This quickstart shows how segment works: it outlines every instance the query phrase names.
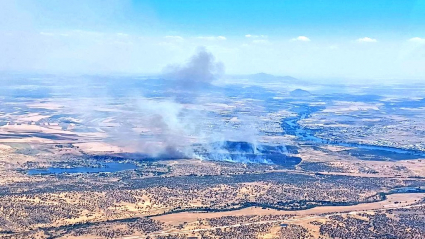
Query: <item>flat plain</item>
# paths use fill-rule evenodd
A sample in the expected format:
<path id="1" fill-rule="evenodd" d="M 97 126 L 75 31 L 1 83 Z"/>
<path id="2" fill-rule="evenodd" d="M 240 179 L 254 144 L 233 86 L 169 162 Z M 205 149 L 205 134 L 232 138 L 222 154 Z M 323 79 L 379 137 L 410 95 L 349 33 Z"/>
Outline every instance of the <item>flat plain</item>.
<path id="1" fill-rule="evenodd" d="M 86 77 L 83 84 L 73 84 L 77 79 L 64 79 L 58 85 L 55 76 L 45 75 L 29 76 L 7 75 L 11 83 L 0 89 L 0 238 L 322 238 L 418 238 L 425 233 L 425 127 L 422 120 L 425 116 L 424 86 L 409 87 L 396 85 L 367 87 L 314 85 L 292 79 L 276 78 L 280 82 L 220 82 L 201 89 L 175 89 L 166 81 L 159 79 L 124 77 Z"/>

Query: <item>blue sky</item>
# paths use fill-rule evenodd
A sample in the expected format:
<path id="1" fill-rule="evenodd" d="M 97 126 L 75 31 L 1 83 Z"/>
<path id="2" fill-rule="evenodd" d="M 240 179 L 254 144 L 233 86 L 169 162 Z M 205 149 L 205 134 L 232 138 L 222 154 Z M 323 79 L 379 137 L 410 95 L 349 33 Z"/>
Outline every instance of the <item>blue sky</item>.
<path id="1" fill-rule="evenodd" d="M 182 1 L 186 3 L 181 5 L 181 1 L 152 1 L 151 6 L 157 10 L 157 16 L 169 27 L 184 32 L 195 34 L 200 32 L 210 34 L 221 32 L 225 34 L 241 34 L 247 32 L 263 31 L 264 34 L 275 35 L 288 35 L 300 32 L 306 32 L 320 36 L 327 36 L 332 31 L 331 35 L 352 34 L 383 33 L 387 31 L 403 31 L 412 28 L 416 31 L 423 27 L 425 22 L 424 4 L 419 1 L 402 1 L 386 0 L 364 1 L 340 0 L 324 0 L 308 1 L 304 0 L 290 1 L 273 1 L 269 0 L 261 1 L 250 0 L 224 1 Z"/>
<path id="2" fill-rule="evenodd" d="M 227 73 L 233 74 L 263 72 L 288 75 L 303 78 L 379 78 L 416 79 L 425 78 L 425 24 L 425 0 L 308 0 L 266 0 L 262 1 L 244 0 L 213 1 L 201 0 L 137 0 L 76 0 L 72 1 L 52 0 L 0 0 L 0 66 L 0 70 L 81 73 L 159 73 L 165 65 L 183 61 L 192 54 L 198 46 L 204 46 L 225 64 Z"/>

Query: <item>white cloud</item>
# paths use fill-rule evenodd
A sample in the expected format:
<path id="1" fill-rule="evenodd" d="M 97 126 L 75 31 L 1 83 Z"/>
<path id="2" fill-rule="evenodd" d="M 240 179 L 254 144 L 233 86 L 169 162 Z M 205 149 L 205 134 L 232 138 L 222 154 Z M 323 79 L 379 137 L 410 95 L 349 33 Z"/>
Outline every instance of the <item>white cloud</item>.
<path id="1" fill-rule="evenodd" d="M 307 42 L 311 41 L 308 37 L 304 36 L 298 36 L 297 38 L 293 38 L 292 41 L 300 41 Z"/>
<path id="2" fill-rule="evenodd" d="M 376 43 L 377 41 L 378 40 L 367 37 L 363 37 L 365 38 L 360 38 L 356 40 L 359 42 L 363 42 L 372 43 Z"/>
<path id="3" fill-rule="evenodd" d="M 47 36 L 53 36 L 56 34 L 49 32 L 41 32 L 38 34 L 42 35 Z"/>
<path id="4" fill-rule="evenodd" d="M 264 40 L 261 39 L 257 40 L 253 40 L 252 42 L 255 44 L 267 44 L 270 42 L 268 40 Z"/>
<path id="5" fill-rule="evenodd" d="M 248 34 L 244 36 L 247 38 L 266 38 L 269 36 L 265 35 L 254 35 Z"/>
<path id="6" fill-rule="evenodd" d="M 129 37 L 129 34 L 123 33 L 116 33 L 117 36 L 122 37 Z"/>
<path id="7" fill-rule="evenodd" d="M 408 40 L 408 41 L 416 43 L 425 43 L 425 38 L 415 37 Z"/>
<path id="8" fill-rule="evenodd" d="M 88 37 L 102 37 L 106 36 L 106 34 L 101 32 L 92 31 L 78 30 L 73 30 L 67 33 L 67 34 L 75 36 Z"/>
<path id="9" fill-rule="evenodd" d="M 165 36 L 166 40 L 167 39 L 178 41 L 182 41 L 185 39 L 183 37 L 179 36 Z"/>
<path id="10" fill-rule="evenodd" d="M 226 40 L 226 37 L 222 36 L 200 36 L 196 38 L 206 40 L 212 41 L 219 40 Z"/>

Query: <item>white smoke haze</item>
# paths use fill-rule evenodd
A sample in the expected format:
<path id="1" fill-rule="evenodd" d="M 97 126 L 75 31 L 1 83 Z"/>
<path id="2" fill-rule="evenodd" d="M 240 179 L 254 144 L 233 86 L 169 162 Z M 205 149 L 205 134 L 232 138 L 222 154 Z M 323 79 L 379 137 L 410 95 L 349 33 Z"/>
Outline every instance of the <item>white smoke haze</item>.
<path id="1" fill-rule="evenodd" d="M 141 97 L 135 99 L 134 111 L 124 113 L 114 119 L 124 123 L 115 129 L 111 136 L 113 140 L 117 140 L 122 146 L 132 147 L 139 152 L 147 154 L 153 157 L 159 157 L 162 155 L 167 155 L 171 157 L 181 157 L 187 154 L 184 149 L 190 146 L 187 138 L 192 132 L 186 121 L 182 116 L 183 105 L 170 100 L 153 100 Z"/>
<path id="2" fill-rule="evenodd" d="M 82 88 L 73 93 L 73 100 L 70 112 L 78 114 L 82 119 L 82 124 L 95 128 L 101 129 L 106 134 L 105 141 L 121 147 L 125 149 L 155 158 L 190 158 L 224 160 L 229 161 L 270 163 L 262 158 L 250 158 L 244 155 L 257 154 L 259 132 L 256 117 L 245 115 L 232 115 L 234 121 L 221 116 L 211 108 L 211 103 L 217 102 L 216 96 L 210 97 L 211 92 L 209 87 L 215 87 L 210 84 L 224 73 L 223 63 L 217 62 L 212 54 L 203 48 L 199 48 L 186 64 L 166 67 L 164 78 L 157 80 L 160 84 L 164 82 L 164 97 L 151 97 L 145 96 L 141 89 L 122 86 L 124 92 L 118 97 L 108 92 L 106 80 L 103 88 L 95 85 L 103 83 L 97 79 L 82 79 L 75 83 Z M 242 152 L 234 157 L 235 152 L 230 152 L 226 145 L 228 141 L 237 142 L 246 142 L 252 145 L 253 152 Z M 107 116 L 107 127 L 97 119 L 103 119 L 104 112 Z M 179 97 L 185 97 L 185 102 L 180 101 Z M 221 88 L 214 88 L 217 92 Z"/>
<path id="3" fill-rule="evenodd" d="M 204 143 L 202 146 L 203 153 L 197 153 L 195 158 L 223 161 L 247 163 L 256 163 L 271 164 L 272 162 L 262 155 L 262 146 L 258 141 L 260 136 L 259 125 L 257 125 L 258 119 L 253 116 L 245 115 L 240 114 L 232 118 L 237 118 L 236 121 L 229 120 L 228 122 L 218 122 L 215 126 L 216 130 L 203 138 L 202 137 Z"/>

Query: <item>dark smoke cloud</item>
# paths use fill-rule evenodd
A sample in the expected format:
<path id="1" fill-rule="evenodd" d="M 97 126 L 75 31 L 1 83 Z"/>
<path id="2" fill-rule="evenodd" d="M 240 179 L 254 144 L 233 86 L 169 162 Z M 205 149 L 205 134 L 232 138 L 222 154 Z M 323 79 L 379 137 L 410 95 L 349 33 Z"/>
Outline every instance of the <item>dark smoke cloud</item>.
<path id="1" fill-rule="evenodd" d="M 179 86 L 190 88 L 197 87 L 209 84 L 213 81 L 219 77 L 224 74 L 224 65 L 220 62 L 216 62 L 214 57 L 211 53 L 207 52 L 205 48 L 198 48 L 197 53 L 189 59 L 186 65 L 171 65 L 167 66 L 164 70 L 164 75 L 166 79 L 173 80 L 174 85 Z"/>

